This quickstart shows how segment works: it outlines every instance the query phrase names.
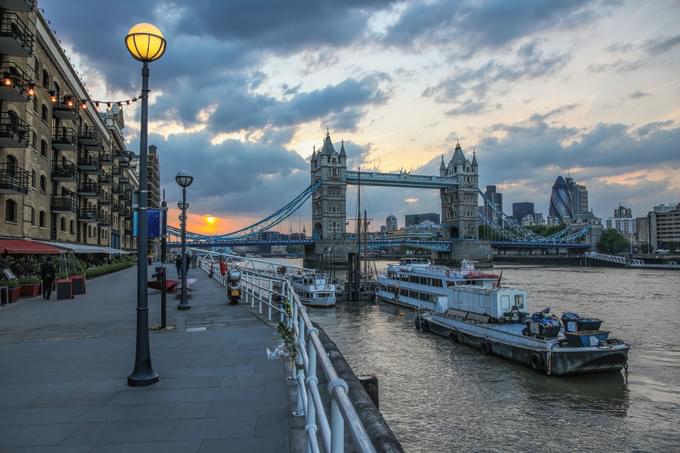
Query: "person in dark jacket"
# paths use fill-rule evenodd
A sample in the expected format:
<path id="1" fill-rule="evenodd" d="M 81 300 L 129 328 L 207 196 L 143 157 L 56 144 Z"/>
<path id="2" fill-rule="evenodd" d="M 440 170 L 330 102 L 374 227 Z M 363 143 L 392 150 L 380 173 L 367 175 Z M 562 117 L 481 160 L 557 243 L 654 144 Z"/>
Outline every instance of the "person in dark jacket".
<path id="1" fill-rule="evenodd" d="M 48 257 L 46 261 L 41 265 L 41 275 L 43 294 L 43 299 L 49 300 L 51 295 L 52 288 L 55 278 L 55 268 L 50 257 Z"/>
<path id="2" fill-rule="evenodd" d="M 182 272 L 182 262 L 181 255 L 178 254 L 176 257 L 175 262 L 178 278 L 181 278 Z"/>

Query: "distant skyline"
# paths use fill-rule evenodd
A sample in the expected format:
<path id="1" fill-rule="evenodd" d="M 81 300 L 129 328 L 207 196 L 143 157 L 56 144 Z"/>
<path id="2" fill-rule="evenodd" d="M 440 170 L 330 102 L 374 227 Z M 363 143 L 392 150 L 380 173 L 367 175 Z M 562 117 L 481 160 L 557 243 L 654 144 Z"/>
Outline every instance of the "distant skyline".
<path id="1" fill-rule="evenodd" d="M 180 168 L 194 173 L 196 183 L 189 189 L 191 230 L 206 232 L 227 232 L 269 214 L 309 185 L 309 157 L 329 127 L 334 142 L 344 139 L 350 166 L 395 171 L 402 169 L 437 175 L 441 154 L 450 159 L 457 139 L 469 155 L 475 148 L 480 166 L 480 188 L 495 183 L 507 207 L 518 201 L 534 201 L 537 212 L 547 213 L 552 184 L 557 176 L 570 174 L 578 183 L 587 185 L 594 214 L 606 218 L 620 202 L 633 209 L 634 216 L 645 215 L 655 204 L 680 202 L 680 11 L 678 0 L 651 2 L 617 1 L 436 1 L 340 0 L 283 2 L 275 0 L 192 0 L 120 0 L 108 2 L 41 0 L 39 4 L 95 99 L 125 99 L 139 94 L 139 68 L 126 52 L 122 39 L 131 25 L 144 21 L 157 24 L 169 41 L 166 55 L 151 67 L 150 141 L 159 147 L 162 184 L 173 207 L 179 193 L 173 177 Z M 375 230 L 388 215 L 439 211 L 438 192 L 369 188 L 363 197 Z M 125 110 L 129 149 L 138 152 L 138 105 Z M 311 210 L 307 207 L 289 223 L 309 222 Z M 348 213 L 357 196 L 348 190 Z M 177 213 L 171 211 L 170 222 L 176 223 Z"/>

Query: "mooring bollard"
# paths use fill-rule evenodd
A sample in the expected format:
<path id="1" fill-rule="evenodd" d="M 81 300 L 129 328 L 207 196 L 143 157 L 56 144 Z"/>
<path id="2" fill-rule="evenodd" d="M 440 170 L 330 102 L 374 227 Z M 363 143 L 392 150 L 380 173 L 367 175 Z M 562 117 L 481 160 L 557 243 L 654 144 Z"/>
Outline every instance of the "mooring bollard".
<path id="1" fill-rule="evenodd" d="M 377 375 L 359 375 L 357 377 L 359 381 L 376 407 L 379 410 L 379 381 Z"/>

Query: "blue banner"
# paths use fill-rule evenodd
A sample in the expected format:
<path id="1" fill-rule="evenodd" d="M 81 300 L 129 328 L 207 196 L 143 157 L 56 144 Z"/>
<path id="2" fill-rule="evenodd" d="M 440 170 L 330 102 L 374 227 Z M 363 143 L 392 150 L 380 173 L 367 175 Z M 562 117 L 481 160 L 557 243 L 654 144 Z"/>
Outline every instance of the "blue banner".
<path id="1" fill-rule="evenodd" d="M 162 228 L 163 209 L 148 208 L 147 211 L 147 239 L 161 238 Z M 135 210 L 133 213 L 133 236 L 136 237 L 138 229 L 138 212 Z"/>

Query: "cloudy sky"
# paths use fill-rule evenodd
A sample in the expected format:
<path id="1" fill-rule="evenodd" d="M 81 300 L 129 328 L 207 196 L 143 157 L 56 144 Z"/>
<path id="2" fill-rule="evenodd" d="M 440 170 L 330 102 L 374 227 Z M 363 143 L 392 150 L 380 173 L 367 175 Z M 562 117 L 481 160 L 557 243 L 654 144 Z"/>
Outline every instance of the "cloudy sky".
<path id="1" fill-rule="evenodd" d="M 151 67 L 150 143 L 156 143 L 161 154 L 161 182 L 173 207 L 179 192 L 172 178 L 179 169 L 189 170 L 197 178 L 190 190 L 193 231 L 222 232 L 246 225 L 285 204 L 309 184 L 309 157 L 329 127 L 334 142 L 345 141 L 353 167 L 436 174 L 442 154 L 448 162 L 457 139 L 468 154 L 475 148 L 480 165 L 480 186 L 496 184 L 503 193 L 507 213 L 515 201 L 535 201 L 537 210 L 546 213 L 551 186 L 557 175 L 568 173 L 588 187 L 595 214 L 607 218 L 620 201 L 640 216 L 660 202 L 680 202 L 680 1 L 480 0 L 475 1 L 299 0 L 119 0 L 109 2 L 42 0 L 40 4 L 95 99 L 126 99 L 139 93 L 139 65 L 127 54 L 122 39 L 131 25 L 142 21 L 156 23 L 168 39 L 167 54 Z M 404 213 L 439 211 L 437 192 L 368 188 L 363 196 L 376 229 L 391 212 L 402 222 Z M 138 109 L 126 110 L 129 149 L 138 151 Z M 308 206 L 281 228 L 285 232 L 311 220 Z M 348 189 L 348 211 L 355 209 L 356 190 Z M 210 226 L 205 219 L 209 214 L 219 220 Z"/>

